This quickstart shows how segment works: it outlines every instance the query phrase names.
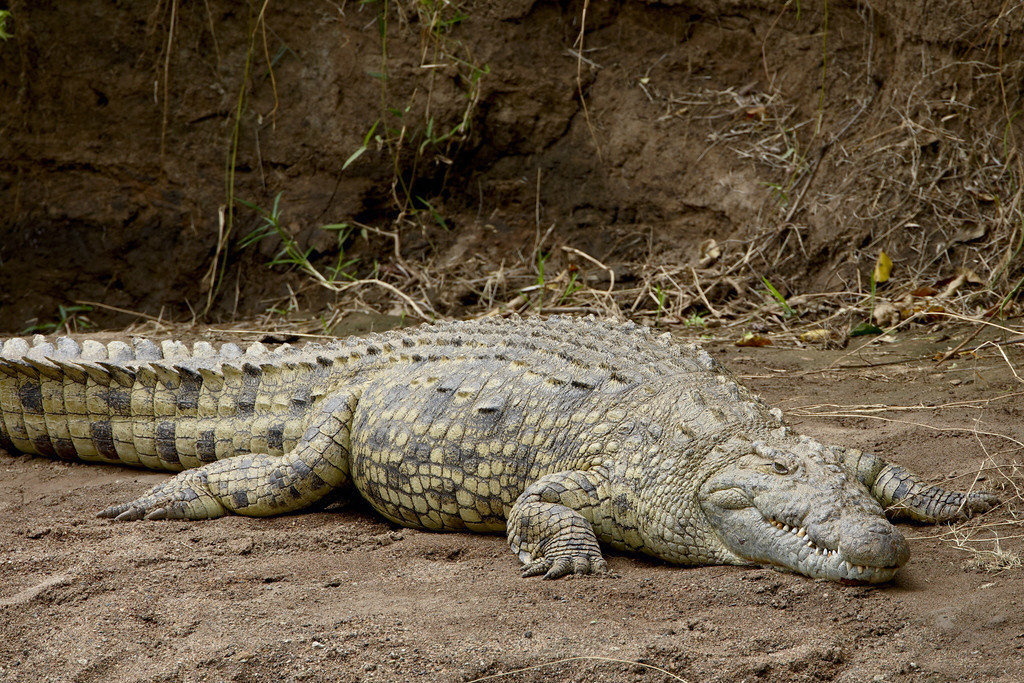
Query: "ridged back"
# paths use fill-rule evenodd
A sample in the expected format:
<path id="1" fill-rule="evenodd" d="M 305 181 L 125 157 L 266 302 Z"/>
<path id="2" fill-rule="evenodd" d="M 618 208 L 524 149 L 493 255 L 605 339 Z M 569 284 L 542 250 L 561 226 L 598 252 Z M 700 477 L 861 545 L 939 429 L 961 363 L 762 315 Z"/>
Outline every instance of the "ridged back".
<path id="1" fill-rule="evenodd" d="M 258 342 L 243 350 L 231 342 L 218 347 L 199 341 L 190 349 L 176 340 L 157 344 L 145 339 L 101 344 L 90 339 L 80 344 L 65 336 L 52 343 L 41 337 L 0 341 L 0 447 L 61 458 L 123 463 L 173 471 L 245 452 L 281 453 L 290 450 L 302 435 L 310 410 L 321 396 L 340 387 L 354 391 L 382 376 L 399 380 L 425 365 L 435 366 L 439 377 L 457 373 L 461 363 L 500 374 L 503 367 L 529 368 L 532 373 L 576 390 L 617 385 L 624 394 L 641 390 L 650 396 L 672 391 L 658 402 L 683 401 L 683 410 L 698 415 L 708 407 L 726 422 L 760 418 L 768 409 L 730 377 L 708 354 L 694 345 L 673 344 L 667 335 L 655 336 L 645 327 L 586 319 L 559 317 L 527 320 L 494 318 L 431 325 L 298 348 L 285 345 L 271 351 Z M 545 407 L 557 413 L 558 404 Z"/>

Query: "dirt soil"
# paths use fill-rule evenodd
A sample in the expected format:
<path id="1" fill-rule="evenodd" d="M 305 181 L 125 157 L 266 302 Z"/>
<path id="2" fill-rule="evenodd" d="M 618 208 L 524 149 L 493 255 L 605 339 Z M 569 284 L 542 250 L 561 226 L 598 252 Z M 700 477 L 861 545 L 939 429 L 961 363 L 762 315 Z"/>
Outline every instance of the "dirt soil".
<path id="1" fill-rule="evenodd" d="M 395 527 L 358 502 L 345 502 L 323 511 L 263 520 L 230 517 L 206 522 L 115 523 L 94 518 L 96 510 L 133 497 L 166 475 L 0 453 L 0 681 L 470 681 L 503 674 L 499 681 L 759 681 L 1018 682 L 1024 679 L 1024 584 L 1021 568 L 985 573 L 974 561 L 985 556 L 957 548 L 954 536 L 975 538 L 963 544 L 991 552 L 993 531 L 1002 536 L 1001 550 L 1020 553 L 1024 546 L 1011 527 L 992 526 L 1012 519 L 1012 509 L 1001 509 L 956 529 L 903 525 L 913 558 L 889 586 L 848 587 L 766 569 L 730 567 L 677 568 L 639 557 L 610 554 L 613 578 L 576 578 L 552 582 L 518 577 L 518 563 L 499 536 L 423 533 Z M 945 486 L 968 487 L 981 467 L 1020 461 L 1021 386 L 1002 357 L 990 349 L 979 357 L 938 366 L 929 358 L 964 336 L 940 333 L 858 353 L 711 345 L 712 352 L 770 401 L 784 408 L 801 431 L 823 440 L 875 450 Z M 850 417 L 799 417 L 824 410 L 848 414 L 866 403 L 919 407 Z M 989 468 L 979 484 L 1005 493 L 1002 478 Z M 1023 355 L 1015 350 L 1009 361 L 1019 368 Z"/>

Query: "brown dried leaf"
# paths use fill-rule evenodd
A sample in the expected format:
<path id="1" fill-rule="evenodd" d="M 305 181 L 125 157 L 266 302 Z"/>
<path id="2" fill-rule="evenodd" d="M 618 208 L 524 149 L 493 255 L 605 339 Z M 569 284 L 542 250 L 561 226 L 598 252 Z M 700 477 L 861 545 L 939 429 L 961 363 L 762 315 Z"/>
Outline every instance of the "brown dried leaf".
<path id="1" fill-rule="evenodd" d="M 901 318 L 901 313 L 898 307 L 892 303 L 888 302 L 881 302 L 875 306 L 872 316 L 875 323 L 880 327 L 892 327 L 899 323 Z"/>
<path id="2" fill-rule="evenodd" d="M 802 341 L 810 343 L 827 343 L 831 336 L 831 332 L 829 330 L 822 328 L 810 330 L 800 334 L 800 338 Z"/>
<path id="3" fill-rule="evenodd" d="M 755 119 L 763 121 L 766 115 L 766 106 L 755 106 L 746 110 L 745 113 L 748 118 Z"/>
<path id="4" fill-rule="evenodd" d="M 975 186 L 969 186 L 965 188 L 968 193 L 980 201 L 985 202 L 994 202 L 997 198 L 993 195 Z"/>
<path id="5" fill-rule="evenodd" d="M 716 240 L 712 239 L 707 239 L 700 244 L 699 249 L 699 264 L 703 269 L 718 260 L 721 255 L 721 249 Z"/>
<path id="6" fill-rule="evenodd" d="M 987 231 L 986 225 L 978 224 L 963 226 L 957 232 L 950 241 L 950 246 L 957 243 L 962 243 L 971 242 L 983 238 Z"/>
<path id="7" fill-rule="evenodd" d="M 976 272 L 971 269 L 964 267 L 957 268 L 957 275 L 963 275 L 968 283 L 978 285 L 982 285 L 986 283 Z"/>
<path id="8" fill-rule="evenodd" d="M 771 340 L 766 336 L 756 333 L 747 332 L 741 338 L 735 342 L 735 345 L 741 347 L 762 347 L 772 345 Z"/>
<path id="9" fill-rule="evenodd" d="M 944 291 L 937 295 L 937 299 L 944 299 L 953 295 L 967 280 L 967 276 L 961 273 L 956 276 L 953 280 L 949 282 Z"/>
<path id="10" fill-rule="evenodd" d="M 924 309 L 925 314 L 922 318 L 923 321 L 927 323 L 933 323 L 942 321 L 948 318 L 944 315 L 929 315 L 926 313 L 945 313 L 946 309 L 942 306 L 938 304 L 931 304 Z"/>

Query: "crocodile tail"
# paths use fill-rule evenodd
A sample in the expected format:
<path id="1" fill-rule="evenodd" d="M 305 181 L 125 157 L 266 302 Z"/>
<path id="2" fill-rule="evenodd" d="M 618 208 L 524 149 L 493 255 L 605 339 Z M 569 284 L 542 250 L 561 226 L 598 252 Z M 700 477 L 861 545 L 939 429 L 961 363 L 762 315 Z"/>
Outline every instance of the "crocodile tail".
<path id="1" fill-rule="evenodd" d="M 289 381 L 316 371 L 316 362 L 288 347 L 270 354 L 262 344 L 253 344 L 244 352 L 232 343 L 216 349 L 207 342 L 198 342 L 190 349 L 176 340 L 158 344 L 144 339 L 104 344 L 88 339 L 82 345 L 64 336 L 52 344 L 38 334 L 30 343 L 22 338 L 0 341 L 0 448 L 60 458 L 126 464 L 176 471 L 260 447 L 260 452 L 282 452 L 301 436 L 302 407 L 311 401 L 309 382 Z M 290 413 L 290 417 L 274 418 L 274 414 Z"/>
<path id="2" fill-rule="evenodd" d="M 933 523 L 965 519 L 976 513 L 985 512 L 999 503 L 999 498 L 989 492 L 977 491 L 961 492 L 948 490 L 923 482 L 913 473 L 897 465 L 892 464 L 873 454 L 861 452 L 855 449 L 842 449 L 846 465 L 886 509 L 887 516 L 891 519 L 909 519 L 920 522 Z"/>

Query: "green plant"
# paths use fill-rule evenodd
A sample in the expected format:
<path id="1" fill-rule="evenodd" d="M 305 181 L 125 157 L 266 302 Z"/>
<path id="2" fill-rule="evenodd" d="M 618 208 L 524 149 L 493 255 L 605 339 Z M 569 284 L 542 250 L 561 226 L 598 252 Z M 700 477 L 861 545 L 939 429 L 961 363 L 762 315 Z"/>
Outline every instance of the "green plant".
<path id="1" fill-rule="evenodd" d="M 463 13 L 448 0 L 419 0 L 417 9 L 420 15 L 429 19 L 428 27 L 431 32 L 439 35 L 446 32 L 469 17 Z"/>
<path id="2" fill-rule="evenodd" d="M 23 335 L 39 333 L 48 334 L 63 330 L 68 334 L 91 327 L 92 323 L 82 314 L 92 312 L 92 306 L 81 304 L 68 305 L 70 306 L 59 305 L 56 320 L 49 322 L 42 322 L 34 324 L 21 331 Z"/>
<path id="3" fill-rule="evenodd" d="M 543 289 L 545 285 L 545 267 L 546 261 L 550 258 L 551 254 L 550 253 L 546 254 L 538 250 L 536 258 L 536 265 L 537 275 L 536 286 Z"/>
<path id="4" fill-rule="evenodd" d="M 765 276 L 760 277 L 770 293 L 777 301 L 783 310 L 784 317 L 792 317 L 796 312 L 789 306 L 784 297 L 770 282 Z"/>
<path id="5" fill-rule="evenodd" d="M 656 313 L 655 326 L 659 326 L 661 315 L 665 312 L 666 293 L 659 283 L 658 285 L 655 285 L 655 297 L 658 305 Z"/>
<path id="6" fill-rule="evenodd" d="M 434 207 L 429 201 L 422 197 L 418 196 L 415 199 L 429 212 L 434 219 L 436 223 L 446 231 L 448 231 L 449 227 L 443 217 Z"/>
<path id="7" fill-rule="evenodd" d="M 758 184 L 768 187 L 771 191 L 773 199 L 782 207 L 785 207 L 789 205 L 789 198 L 785 188 L 781 184 L 773 183 L 761 182 Z"/>
<path id="8" fill-rule="evenodd" d="M 334 264 L 326 269 L 326 276 L 311 263 L 310 256 L 315 248 L 302 249 L 295 239 L 282 224 L 282 213 L 280 207 L 280 200 L 283 193 L 278 193 L 269 211 L 251 202 L 239 199 L 238 202 L 254 211 L 263 219 L 262 223 L 239 241 L 238 246 L 244 249 L 273 236 L 277 237 L 281 243 L 281 247 L 277 254 L 267 263 L 267 267 L 284 266 L 290 269 L 297 269 L 311 276 L 323 285 L 332 285 L 339 279 L 354 279 L 349 270 L 359 259 L 346 259 L 344 246 L 353 229 L 346 223 L 339 223 L 322 226 L 322 230 L 335 232 L 337 236 L 338 256 Z"/>
<path id="9" fill-rule="evenodd" d="M 241 76 L 241 81 L 232 114 L 229 146 L 225 161 L 225 187 L 226 201 L 219 214 L 218 239 L 213 257 L 204 278 L 207 288 L 207 299 L 203 312 L 209 311 L 220 289 L 224 271 L 226 267 L 235 220 L 236 206 L 236 176 L 242 121 L 252 83 L 252 75 L 255 65 L 258 35 L 262 35 L 263 51 L 267 67 L 264 75 L 269 78 L 274 96 L 274 107 L 270 114 L 276 113 L 278 103 L 276 83 L 273 69 L 279 59 L 287 52 L 292 51 L 283 46 L 272 59 L 269 53 L 265 15 L 269 0 L 263 0 L 258 12 L 255 3 L 246 3 L 248 20 L 246 54 Z"/>
<path id="10" fill-rule="evenodd" d="M 438 193 L 443 189 L 456 152 L 468 138 L 474 113 L 480 99 L 482 77 L 489 72 L 489 67 L 475 64 L 466 45 L 451 35 L 453 29 L 469 17 L 448 0 L 419 0 L 408 6 L 384 0 L 378 4 L 377 26 L 380 39 L 381 69 L 374 74 L 381 82 L 381 114 L 364 137 L 363 144 L 345 161 L 344 169 L 365 153 L 371 140 L 375 139 L 386 149 L 392 164 L 392 197 L 400 220 L 407 216 L 417 217 L 424 211 L 446 230 L 446 223 L 416 188 L 428 164 L 445 168 L 432 192 Z M 404 20 L 408 11 L 415 12 L 422 36 L 421 67 L 427 75 L 426 87 L 414 89 L 400 104 L 395 102 L 390 88 L 388 35 L 393 7 L 397 9 L 399 19 Z M 466 103 L 453 125 L 442 125 L 434 114 L 436 90 L 444 81 L 455 82 L 462 90 Z"/>
<path id="11" fill-rule="evenodd" d="M 870 287 L 870 293 L 867 299 L 868 303 L 867 308 L 867 319 L 862 323 L 849 332 L 851 337 L 861 337 L 865 335 L 881 335 L 883 331 L 880 327 L 874 324 L 874 293 L 878 288 L 878 283 L 874 282 L 874 271 L 872 270 L 867 282 Z"/>
<path id="12" fill-rule="evenodd" d="M 321 230 L 336 232 L 338 254 L 334 265 L 327 268 L 332 280 L 344 279 L 355 280 L 354 276 L 350 271 L 351 267 L 358 263 L 358 258 L 346 258 L 345 249 L 345 244 L 353 232 L 353 228 L 345 222 L 321 226 Z M 362 229 L 359 234 L 363 239 L 367 238 L 366 230 Z"/>
<path id="13" fill-rule="evenodd" d="M 376 131 L 380 123 L 380 118 L 373 123 L 373 124 L 364 137 L 362 145 L 351 155 L 346 160 L 342 167 L 343 172 L 353 163 L 367 151 L 370 142 L 373 138 Z"/>
<path id="14" fill-rule="evenodd" d="M 275 234 L 279 236 L 285 246 L 275 259 L 275 261 L 289 250 L 289 242 L 294 246 L 294 241 L 284 230 L 281 222 L 280 201 L 283 193 L 278 193 L 275 197 L 271 209 L 267 211 L 254 203 L 239 199 L 239 203 L 253 210 L 262 217 L 264 222 L 239 241 L 239 247 L 245 249 Z M 272 261 L 269 265 L 278 265 Z"/>
<path id="15" fill-rule="evenodd" d="M 0 10 L 0 40 L 7 40 L 14 36 L 7 30 L 7 21 L 11 18 L 12 14 L 10 10 Z"/>
<path id="16" fill-rule="evenodd" d="M 559 305 L 564 304 L 570 297 L 583 288 L 583 283 L 578 282 L 578 273 L 574 270 L 570 275 L 569 281 L 558 302 Z"/>
<path id="17" fill-rule="evenodd" d="M 695 312 L 684 320 L 684 325 L 688 327 L 701 328 L 705 328 L 707 324 L 704 318 L 704 313 Z"/>
<path id="18" fill-rule="evenodd" d="M 537 274 L 535 283 L 519 291 L 520 296 L 524 297 L 525 301 L 529 302 L 532 292 L 536 291 L 538 294 L 535 301 L 538 312 L 543 306 L 545 301 L 547 288 L 547 282 L 545 274 L 546 262 L 551 256 L 550 252 L 546 254 L 538 249 L 535 256 L 536 261 L 535 266 Z"/>

